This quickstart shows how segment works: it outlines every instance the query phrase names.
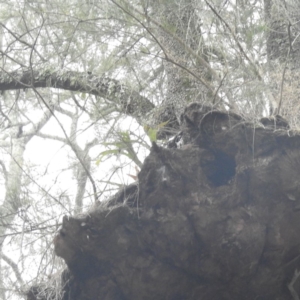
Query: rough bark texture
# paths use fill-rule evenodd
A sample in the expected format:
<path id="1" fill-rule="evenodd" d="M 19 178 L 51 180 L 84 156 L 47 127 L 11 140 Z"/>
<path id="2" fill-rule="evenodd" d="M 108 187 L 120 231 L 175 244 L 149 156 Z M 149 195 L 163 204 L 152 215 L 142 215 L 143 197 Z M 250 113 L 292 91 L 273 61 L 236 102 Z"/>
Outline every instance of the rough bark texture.
<path id="1" fill-rule="evenodd" d="M 154 105 L 146 98 L 142 96 L 137 92 L 129 89 L 118 81 L 104 76 L 99 77 L 92 74 L 75 72 L 58 72 L 46 70 L 39 71 L 33 70 L 24 70 L 23 72 L 17 71 L 9 73 L 5 72 L 0 72 L 0 91 L 33 88 L 43 88 L 50 87 L 73 91 L 104 97 L 113 103 L 117 110 L 121 111 L 126 114 L 135 118 L 139 123 L 144 124 L 143 118 L 154 108 Z"/>
<path id="2" fill-rule="evenodd" d="M 123 300 L 158 299 L 247 300 L 259 299 L 270 300 L 299 299 L 298 270 L 300 266 L 300 244 L 299 240 L 300 222 L 300 188 L 298 182 L 300 166 L 300 135 L 288 129 L 288 124 L 278 116 L 273 119 L 263 119 L 262 123 L 254 125 L 245 121 L 239 115 L 214 111 L 193 103 L 185 111 L 182 117 L 182 131 L 167 149 L 154 145 L 139 174 L 139 183 L 131 185 L 106 202 L 101 204 L 85 216 L 80 218 L 64 217 L 62 227 L 54 241 L 56 254 L 64 259 L 68 267 L 62 278 L 63 299 L 82 300 Z M 40 288 L 34 286 L 28 294 L 28 299 L 36 299 Z M 180 149 L 176 148 L 180 139 L 184 142 Z"/>

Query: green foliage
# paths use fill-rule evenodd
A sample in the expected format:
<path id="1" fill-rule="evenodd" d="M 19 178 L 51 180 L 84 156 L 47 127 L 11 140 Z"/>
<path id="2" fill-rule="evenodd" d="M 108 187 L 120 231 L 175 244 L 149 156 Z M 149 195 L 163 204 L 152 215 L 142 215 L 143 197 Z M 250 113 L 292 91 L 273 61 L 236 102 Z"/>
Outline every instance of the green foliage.
<path id="1" fill-rule="evenodd" d="M 96 161 L 96 165 L 99 166 L 101 162 L 105 157 L 113 155 L 117 155 L 121 154 L 121 150 L 119 149 L 110 149 L 112 150 L 107 150 L 103 151 L 98 155 L 98 159 Z"/>
<path id="2" fill-rule="evenodd" d="M 157 135 L 158 131 L 167 125 L 169 121 L 165 121 L 167 122 L 163 122 L 154 127 L 151 127 L 147 125 L 144 125 L 144 129 L 151 142 L 156 142 L 157 140 Z"/>
<path id="3" fill-rule="evenodd" d="M 116 136 L 116 140 L 112 142 L 106 142 L 102 144 L 103 146 L 108 147 L 113 147 L 113 149 L 104 150 L 98 155 L 98 159 L 96 160 L 96 164 L 98 167 L 105 157 L 106 158 L 113 156 L 123 155 L 127 157 L 132 161 L 134 161 L 137 165 L 141 166 L 141 163 L 137 157 L 136 153 L 133 147 L 134 144 L 138 142 L 136 139 L 131 139 L 130 132 L 131 131 L 119 131 Z"/>

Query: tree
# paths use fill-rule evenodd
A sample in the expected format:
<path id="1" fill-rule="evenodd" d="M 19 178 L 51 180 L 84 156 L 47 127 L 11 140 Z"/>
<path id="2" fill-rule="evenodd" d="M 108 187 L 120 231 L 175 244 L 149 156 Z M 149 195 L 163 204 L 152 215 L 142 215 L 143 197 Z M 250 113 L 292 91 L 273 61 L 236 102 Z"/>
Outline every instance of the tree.
<path id="1" fill-rule="evenodd" d="M 299 299 L 299 243 L 297 238 L 299 230 L 298 178 L 299 174 L 299 132 L 291 130 L 287 131 L 288 124 L 278 117 L 278 122 L 260 123 L 247 122 L 237 114 L 204 109 L 200 103 L 194 103 L 186 107 L 181 129 L 184 147 L 167 149 L 154 144 L 138 176 L 139 184 L 130 185 L 107 201 L 103 202 L 84 216 L 64 217 L 62 227 L 54 239 L 55 253 L 64 259 L 68 267 L 63 273 L 57 289 L 64 299 L 190 299 L 231 299 Z M 55 293 L 55 288 L 49 284 L 47 288 L 41 285 L 32 287 L 28 293 L 28 300 L 47 299 Z"/>
<path id="2" fill-rule="evenodd" d="M 294 126 L 298 123 L 297 91 L 298 66 L 297 3 L 293 1 L 211 1 L 175 1 L 161 0 L 153 2 L 140 0 L 74 1 L 66 3 L 51 1 L 38 2 L 26 1 L 20 5 L 8 0 L 1 8 L 1 55 L 0 88 L 2 92 L 1 107 L 3 142 L 4 152 L 10 154 L 10 164 L 7 157 L 1 163 L 6 193 L 1 209 L 2 223 L 0 238 L 4 240 L 15 229 L 8 227 L 19 222 L 17 214 L 28 228 L 28 237 L 37 224 L 44 222 L 42 216 L 33 214 L 32 207 L 40 197 L 47 199 L 45 205 L 53 208 L 44 229 L 55 229 L 57 224 L 51 220 L 57 213 L 55 207 L 63 214 L 82 211 L 87 198 L 91 203 L 103 198 L 102 190 L 113 188 L 110 176 L 102 180 L 97 180 L 94 173 L 105 165 L 105 159 L 114 155 L 126 157 L 125 164 L 132 160 L 139 167 L 149 148 L 147 138 L 141 132 L 143 128 L 151 140 L 164 140 L 177 133 L 184 108 L 188 103 L 197 102 L 212 108 L 234 111 L 254 123 L 271 112 L 285 114 Z M 51 187 L 44 182 L 39 183 L 34 173 L 24 161 L 24 154 L 32 141 L 41 138 L 58 142 L 71 151 L 68 165 L 77 185 L 77 193 L 67 192 L 61 186 Z M 15 272 L 15 277 L 20 279 L 19 272 L 1 250 L 4 260 L 1 265 L 10 266 L 8 272 Z M 96 132 L 82 143 L 80 133 L 94 127 Z M 41 248 L 49 246 L 49 237 L 39 244 Z M 55 135 L 48 126 L 47 122 L 58 127 Z M 3 300 L 10 297 L 0 285 Z M 41 266 L 51 265 L 49 255 Z M 37 232 L 44 237 L 44 231 L 38 225 Z M 15 284 L 18 290 L 24 278 Z M 123 121 L 133 126 L 119 124 Z M 140 128 L 133 133 L 133 128 Z"/>

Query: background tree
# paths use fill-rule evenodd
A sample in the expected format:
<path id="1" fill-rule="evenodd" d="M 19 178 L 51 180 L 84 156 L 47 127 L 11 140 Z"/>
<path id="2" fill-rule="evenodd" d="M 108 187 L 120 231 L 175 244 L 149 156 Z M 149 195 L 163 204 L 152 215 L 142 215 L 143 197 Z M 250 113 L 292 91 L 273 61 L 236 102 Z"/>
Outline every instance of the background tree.
<path id="1" fill-rule="evenodd" d="M 149 147 L 149 139 L 166 139 L 178 131 L 181 113 L 186 104 L 194 101 L 217 108 L 232 110 L 253 121 L 273 113 L 284 113 L 295 127 L 298 123 L 298 63 L 299 46 L 298 21 L 299 3 L 291 0 L 259 1 L 241 0 L 233 1 L 113 0 L 87 1 L 75 0 L 70 2 L 52 1 L 35 2 L 26 0 L 21 3 L 6 1 L 0 8 L 0 46 L 1 60 L 0 83 L 1 97 L 0 116 L 2 157 L 1 161 L 2 189 L 0 240 L 1 250 L 0 298 L 8 299 L 16 295 L 26 281 L 33 280 L 38 271 L 41 281 L 44 274 L 53 272 L 53 258 L 50 249 L 52 234 L 57 228 L 59 215 L 77 213 L 132 180 L 127 174 L 135 175 L 135 165 L 140 167 Z M 51 159 L 45 156 L 42 145 L 57 149 L 59 154 Z M 34 150 L 43 157 L 37 164 L 29 154 Z M 31 265 L 37 254 L 41 259 L 35 265 Z M 18 249 L 12 254 L 8 254 L 9 249 Z"/>

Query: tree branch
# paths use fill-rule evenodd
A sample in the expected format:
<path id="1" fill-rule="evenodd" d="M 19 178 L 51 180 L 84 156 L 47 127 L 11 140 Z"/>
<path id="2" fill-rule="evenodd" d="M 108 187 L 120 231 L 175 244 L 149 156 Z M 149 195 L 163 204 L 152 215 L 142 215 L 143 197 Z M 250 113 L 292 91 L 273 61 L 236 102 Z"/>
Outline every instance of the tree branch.
<path id="1" fill-rule="evenodd" d="M 2 252 L 1 257 L 12 269 L 13 270 L 15 275 L 17 279 L 20 284 L 20 285 L 24 285 L 24 281 L 23 280 L 20 272 L 18 268 L 18 265 L 11 259 L 3 253 Z"/>
<path id="2" fill-rule="evenodd" d="M 239 49 L 242 54 L 249 63 L 253 68 L 253 70 L 258 79 L 262 81 L 262 77 L 259 70 L 257 66 L 251 59 L 247 54 L 238 39 L 236 35 L 233 31 L 230 26 L 226 21 L 225 19 L 221 17 L 221 16 L 211 4 L 206 0 L 205 1 L 206 3 L 213 12 L 218 18 L 220 21 L 224 23 L 224 24 L 231 34 Z"/>
<path id="3" fill-rule="evenodd" d="M 125 2 L 128 7 L 130 7 L 130 10 L 135 12 L 154 24 L 159 28 L 169 35 L 180 44 L 183 46 L 186 51 L 194 57 L 201 66 L 206 68 L 210 75 L 216 79 L 219 79 L 218 75 L 205 60 L 200 56 L 191 48 L 179 37 L 170 30 L 167 29 L 167 28 L 157 21 L 150 16 L 145 14 L 132 6 L 129 2 Z M 137 20 L 130 11 L 126 9 L 115 1 L 116 0 L 111 0 L 114 4 L 132 17 L 133 17 Z M 142 27 L 145 27 L 144 23 Z M 120 1 L 123 2 L 124 4 L 124 1 Z M 141 21 L 138 22 L 141 23 Z"/>
<path id="4" fill-rule="evenodd" d="M 117 80 L 102 76 L 100 77 L 90 74 L 70 71 L 64 72 L 52 72 L 46 69 L 41 71 L 31 71 L 30 69 L 23 71 L 15 71 L 9 73 L 2 69 L 0 73 L 0 90 L 14 90 L 28 88 L 45 88 L 49 87 L 73 91 L 91 94 L 105 98 L 113 102 L 120 111 L 134 118 L 141 124 L 143 123 L 143 119 L 155 106 L 145 97 L 141 96 L 138 92 L 131 90 Z"/>

